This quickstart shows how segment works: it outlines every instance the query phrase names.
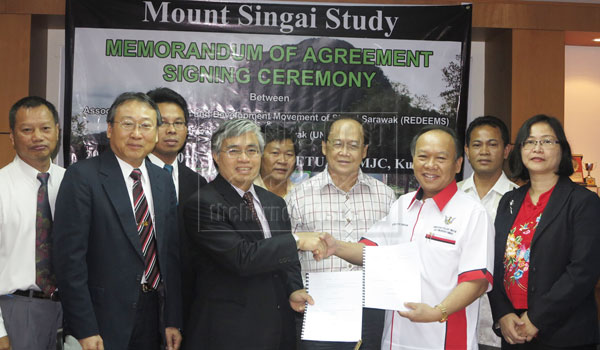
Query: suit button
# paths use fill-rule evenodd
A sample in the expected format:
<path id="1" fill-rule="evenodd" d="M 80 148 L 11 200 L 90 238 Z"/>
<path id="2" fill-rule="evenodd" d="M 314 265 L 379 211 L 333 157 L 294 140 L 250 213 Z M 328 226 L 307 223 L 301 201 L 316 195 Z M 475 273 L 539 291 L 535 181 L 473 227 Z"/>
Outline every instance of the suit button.
<path id="1" fill-rule="evenodd" d="M 537 272 L 536 271 L 536 267 L 533 267 L 532 270 L 533 273 Z"/>
<path id="2" fill-rule="evenodd" d="M 137 307 L 137 303 L 135 302 L 133 303 L 132 304 L 132 309 L 136 309 Z"/>
<path id="3" fill-rule="evenodd" d="M 277 309 L 279 310 L 280 309 L 280 305 L 277 305 Z"/>
<path id="4" fill-rule="evenodd" d="M 531 287 L 531 292 L 534 293 L 536 289 L 535 287 Z"/>
<path id="5" fill-rule="evenodd" d="M 141 275 L 137 274 L 139 275 L 136 275 L 136 280 L 137 282 L 141 282 Z"/>

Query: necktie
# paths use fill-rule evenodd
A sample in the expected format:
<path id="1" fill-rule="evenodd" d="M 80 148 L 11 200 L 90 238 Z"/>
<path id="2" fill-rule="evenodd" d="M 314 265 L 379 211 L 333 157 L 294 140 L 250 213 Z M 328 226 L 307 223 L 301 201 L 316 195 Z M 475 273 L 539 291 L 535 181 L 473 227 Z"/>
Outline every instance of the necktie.
<path id="1" fill-rule="evenodd" d="M 262 231 L 264 232 L 260 221 L 258 217 L 256 209 L 254 205 L 252 193 L 248 191 L 244 193 L 243 198 L 244 201 L 250 210 L 252 214 L 253 219 L 257 222 Z"/>
<path id="2" fill-rule="evenodd" d="M 171 176 L 173 172 L 173 166 L 169 164 L 165 164 L 164 166 L 164 170 L 165 168 L 169 173 Z"/>
<path id="3" fill-rule="evenodd" d="M 50 234 L 52 227 L 52 216 L 48 196 L 48 183 L 49 173 L 38 173 L 37 178 L 41 183 L 38 191 L 37 200 L 36 223 L 36 285 L 47 295 L 51 295 L 56 288 L 56 283 L 55 276 L 52 270 L 51 260 L 52 248 L 50 238 Z"/>
<path id="4" fill-rule="evenodd" d="M 145 264 L 144 275 L 146 283 L 154 289 L 158 287 L 160 280 L 160 275 L 155 238 L 155 232 L 149 206 L 145 196 L 141 182 L 141 170 L 136 168 L 131 172 L 130 177 L 134 180 L 133 191 L 135 216 L 138 233 L 141 243 Z"/>

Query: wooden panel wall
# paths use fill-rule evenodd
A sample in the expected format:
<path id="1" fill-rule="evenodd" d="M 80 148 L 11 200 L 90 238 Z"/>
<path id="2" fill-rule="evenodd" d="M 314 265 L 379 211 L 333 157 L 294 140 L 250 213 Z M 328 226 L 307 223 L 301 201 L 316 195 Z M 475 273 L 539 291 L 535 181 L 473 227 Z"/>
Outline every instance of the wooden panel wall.
<path id="1" fill-rule="evenodd" d="M 526 119 L 536 114 L 542 113 L 557 117 L 560 121 L 564 121 L 564 78 L 565 66 L 564 31 L 525 30 L 517 29 L 512 31 L 512 74 L 511 95 L 512 135 L 516 135 L 518 129 Z"/>
<path id="2" fill-rule="evenodd" d="M 29 15 L 0 14 L 0 117 L 0 166 L 1 167 L 5 165 L 13 159 L 15 153 L 8 140 L 6 133 L 10 131 L 8 119 L 8 112 L 13 103 L 24 96 L 27 96 L 29 91 L 29 69 L 31 18 Z"/>

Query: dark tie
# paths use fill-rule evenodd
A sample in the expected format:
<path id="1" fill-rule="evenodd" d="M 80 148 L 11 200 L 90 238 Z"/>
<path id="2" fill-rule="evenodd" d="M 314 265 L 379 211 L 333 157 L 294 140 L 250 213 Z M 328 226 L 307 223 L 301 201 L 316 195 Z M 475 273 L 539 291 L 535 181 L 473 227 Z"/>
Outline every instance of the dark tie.
<path id="1" fill-rule="evenodd" d="M 244 201 L 250 210 L 252 214 L 253 219 L 257 222 L 262 231 L 264 232 L 260 221 L 258 217 L 256 209 L 254 205 L 252 193 L 248 191 L 244 193 L 243 198 Z"/>
<path id="2" fill-rule="evenodd" d="M 37 200 L 36 223 L 36 284 L 42 291 L 45 295 L 51 295 L 56 288 L 56 283 L 55 276 L 52 270 L 51 260 L 52 248 L 50 237 L 50 233 L 52 228 L 52 216 L 48 196 L 48 183 L 49 173 L 38 173 L 37 178 L 41 184 L 38 190 Z"/>
<path id="3" fill-rule="evenodd" d="M 165 164 L 164 166 L 164 170 L 165 168 L 169 173 L 171 176 L 173 172 L 173 166 L 169 164 Z"/>
<path id="4" fill-rule="evenodd" d="M 135 216 L 137 228 L 141 243 L 145 264 L 144 275 L 146 283 L 156 290 L 160 281 L 160 275 L 155 238 L 155 232 L 149 206 L 145 196 L 141 182 L 141 170 L 136 168 L 131 172 L 130 177 L 134 180 L 133 191 Z"/>

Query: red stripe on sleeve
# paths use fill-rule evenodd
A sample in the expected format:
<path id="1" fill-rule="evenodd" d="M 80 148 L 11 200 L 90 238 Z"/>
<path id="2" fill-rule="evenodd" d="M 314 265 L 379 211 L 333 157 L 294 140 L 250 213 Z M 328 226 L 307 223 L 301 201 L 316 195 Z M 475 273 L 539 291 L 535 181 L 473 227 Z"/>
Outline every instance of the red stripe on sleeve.
<path id="1" fill-rule="evenodd" d="M 367 246 L 377 246 L 379 245 L 370 240 L 363 237 L 359 240 L 358 244 L 359 243 L 362 243 L 366 245 Z"/>
<path id="2" fill-rule="evenodd" d="M 458 283 L 480 279 L 484 279 L 485 278 L 491 285 L 493 282 L 493 277 L 491 273 L 486 269 L 482 269 L 480 270 L 476 270 L 468 271 L 463 273 L 458 276 Z"/>
<path id="3" fill-rule="evenodd" d="M 445 345 L 444 349 L 467 349 L 467 330 L 466 309 L 464 308 L 454 313 L 449 316 L 446 325 L 446 334 Z"/>

